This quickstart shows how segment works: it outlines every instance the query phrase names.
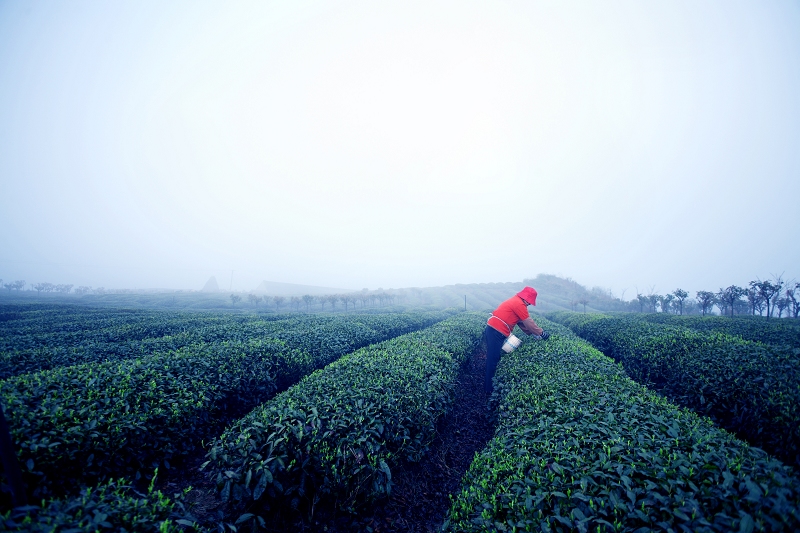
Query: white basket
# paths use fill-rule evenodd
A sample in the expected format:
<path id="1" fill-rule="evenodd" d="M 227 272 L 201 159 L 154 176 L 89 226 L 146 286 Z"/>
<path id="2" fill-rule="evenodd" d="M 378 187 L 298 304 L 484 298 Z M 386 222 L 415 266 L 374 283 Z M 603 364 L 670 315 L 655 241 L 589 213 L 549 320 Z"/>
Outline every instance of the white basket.
<path id="1" fill-rule="evenodd" d="M 502 348 L 505 353 L 509 353 L 513 352 L 516 348 L 520 346 L 522 342 L 519 338 L 512 334 L 504 341 Z"/>

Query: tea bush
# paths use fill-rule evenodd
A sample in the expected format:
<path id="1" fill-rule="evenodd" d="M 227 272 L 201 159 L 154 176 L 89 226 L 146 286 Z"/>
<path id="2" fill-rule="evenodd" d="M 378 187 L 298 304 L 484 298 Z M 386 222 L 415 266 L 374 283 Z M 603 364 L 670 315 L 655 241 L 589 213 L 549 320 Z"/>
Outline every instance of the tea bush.
<path id="1" fill-rule="evenodd" d="M 388 494 L 391 486 L 391 469 L 402 462 L 419 460 L 428 448 L 434 434 L 436 421 L 452 404 L 458 371 L 477 347 L 485 324 L 485 314 L 465 313 L 418 332 L 361 349 L 310 375 L 293 387 L 262 405 L 227 429 L 212 445 L 206 467 L 215 478 L 221 497 L 240 511 L 260 512 L 263 508 L 287 504 L 295 507 L 312 505 L 321 498 L 328 498 L 341 508 L 353 510 L 360 504 Z"/>
<path id="2" fill-rule="evenodd" d="M 620 362 L 633 379 L 649 386 L 676 402 L 697 412 L 711 417 L 723 427 L 795 466 L 800 466 L 800 357 L 793 351 L 743 339 L 720 332 L 701 332 L 677 326 L 647 322 L 634 315 L 585 315 L 560 312 L 548 315 L 570 327 L 573 331 L 593 344 L 607 355 Z"/>
<path id="3" fill-rule="evenodd" d="M 538 531 L 552 532 L 581 531 L 613 532 L 674 531 L 712 532 L 749 531 L 796 531 L 799 527 L 800 482 L 788 466 L 716 427 L 710 420 L 675 405 L 627 377 L 623 369 L 566 328 L 542 319 L 540 324 L 553 335 L 547 341 L 526 343 L 500 362 L 493 402 L 498 405 L 498 425 L 494 439 L 479 453 L 463 479 L 443 530 L 451 532 Z"/>

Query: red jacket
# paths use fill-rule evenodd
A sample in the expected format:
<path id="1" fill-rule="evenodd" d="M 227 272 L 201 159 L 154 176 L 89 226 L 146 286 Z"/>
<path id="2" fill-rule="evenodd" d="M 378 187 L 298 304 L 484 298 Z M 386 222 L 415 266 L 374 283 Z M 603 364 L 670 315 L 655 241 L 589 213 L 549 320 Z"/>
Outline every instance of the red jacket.
<path id="1" fill-rule="evenodd" d="M 509 336 L 516 325 L 519 324 L 520 328 L 528 335 L 541 335 L 543 330 L 530 317 L 527 307 L 520 296 L 516 295 L 501 303 L 486 323 L 491 327 L 507 337 Z"/>

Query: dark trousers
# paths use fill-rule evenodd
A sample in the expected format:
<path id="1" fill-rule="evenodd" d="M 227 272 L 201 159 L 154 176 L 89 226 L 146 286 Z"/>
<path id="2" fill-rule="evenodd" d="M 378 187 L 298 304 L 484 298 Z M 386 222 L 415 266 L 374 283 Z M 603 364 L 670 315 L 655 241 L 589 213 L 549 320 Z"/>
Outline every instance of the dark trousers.
<path id="1" fill-rule="evenodd" d="M 486 354 L 486 363 L 484 389 L 487 393 L 491 393 L 493 389 L 492 380 L 494 375 L 502 353 L 502 346 L 506 339 L 506 337 L 495 329 L 487 325 L 484 332 L 484 338 L 486 342 L 487 349 Z"/>

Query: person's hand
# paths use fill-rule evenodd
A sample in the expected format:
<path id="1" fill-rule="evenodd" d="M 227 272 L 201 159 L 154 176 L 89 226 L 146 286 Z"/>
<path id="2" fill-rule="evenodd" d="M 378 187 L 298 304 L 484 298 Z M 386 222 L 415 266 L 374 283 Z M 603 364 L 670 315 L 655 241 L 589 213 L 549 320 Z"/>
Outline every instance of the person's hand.
<path id="1" fill-rule="evenodd" d="M 550 334 L 543 330 L 540 336 L 541 340 L 547 340 L 550 336 Z"/>

